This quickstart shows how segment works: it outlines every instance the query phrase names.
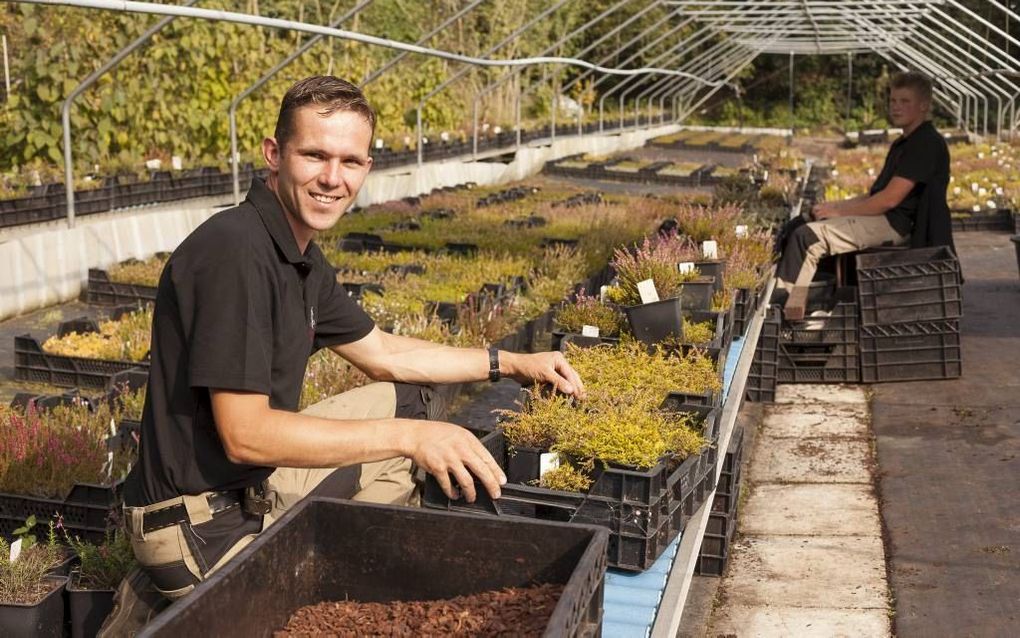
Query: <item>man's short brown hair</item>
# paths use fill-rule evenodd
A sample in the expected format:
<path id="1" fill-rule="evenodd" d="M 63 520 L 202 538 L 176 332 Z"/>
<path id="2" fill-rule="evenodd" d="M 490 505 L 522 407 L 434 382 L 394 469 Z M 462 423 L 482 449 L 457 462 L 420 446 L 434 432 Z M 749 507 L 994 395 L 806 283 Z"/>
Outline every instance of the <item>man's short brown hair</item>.
<path id="1" fill-rule="evenodd" d="M 928 101 L 932 101 L 933 85 L 931 79 L 919 72 L 910 71 L 908 72 L 899 72 L 892 76 L 890 83 L 890 88 L 895 89 L 910 88 L 922 99 Z"/>
<path id="2" fill-rule="evenodd" d="M 317 113 L 323 116 L 328 116 L 337 111 L 348 111 L 356 113 L 364 117 L 371 127 L 374 135 L 376 120 L 375 112 L 359 88 L 346 80 L 333 76 L 312 76 L 295 83 L 283 97 L 274 135 L 278 144 L 282 148 L 293 131 L 293 113 L 299 108 L 309 105 L 321 106 Z"/>

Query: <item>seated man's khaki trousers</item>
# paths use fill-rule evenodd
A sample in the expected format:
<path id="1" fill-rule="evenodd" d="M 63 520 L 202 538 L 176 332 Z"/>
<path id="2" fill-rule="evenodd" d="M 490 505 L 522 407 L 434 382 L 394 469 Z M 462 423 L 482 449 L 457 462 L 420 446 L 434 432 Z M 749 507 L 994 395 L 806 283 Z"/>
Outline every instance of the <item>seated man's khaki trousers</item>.
<path id="1" fill-rule="evenodd" d="M 210 576 L 251 542 L 258 534 L 249 534 L 239 539 L 212 565 L 207 565 L 193 549 L 196 538 L 201 540 L 204 523 L 213 520 L 205 494 L 175 498 L 141 508 L 125 508 L 124 515 L 136 559 L 149 575 L 158 590 L 167 598 L 176 599 L 190 593 L 197 584 Z M 322 468 L 318 469 L 278 468 L 268 480 L 272 511 L 263 517 L 262 527 L 263 531 L 284 515 L 287 511 L 327 479 L 343 478 L 337 473 L 348 473 L 351 493 L 328 494 L 332 496 L 366 502 L 401 505 L 418 505 L 418 497 L 412 475 L 412 464 L 409 458 L 396 458 L 347 468 Z M 393 418 L 397 409 L 397 393 L 393 383 L 374 383 L 329 398 L 304 410 L 303 414 L 334 419 L 374 419 Z M 142 514 L 182 503 L 186 506 L 190 521 L 144 534 L 139 533 Z"/>
<path id="2" fill-rule="evenodd" d="M 910 236 L 903 236 L 892 227 L 885 215 L 867 216 L 844 216 L 806 223 L 795 229 L 787 240 L 777 268 L 777 289 L 784 290 L 788 295 L 785 304 L 787 318 L 793 320 L 802 319 L 806 306 L 809 287 L 816 273 L 819 261 L 824 257 L 884 246 L 899 246 L 908 242 Z"/>

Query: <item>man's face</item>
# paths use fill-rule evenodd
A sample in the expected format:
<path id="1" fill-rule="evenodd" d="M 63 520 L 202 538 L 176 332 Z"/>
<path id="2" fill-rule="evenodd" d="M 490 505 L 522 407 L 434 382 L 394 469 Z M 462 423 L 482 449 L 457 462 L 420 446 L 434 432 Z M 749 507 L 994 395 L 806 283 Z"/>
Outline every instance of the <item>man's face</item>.
<path id="1" fill-rule="evenodd" d="M 889 107 L 890 121 L 894 127 L 903 128 L 922 121 L 926 118 L 930 109 L 930 102 L 921 98 L 915 90 L 909 87 L 891 89 L 889 100 Z"/>
<path id="2" fill-rule="evenodd" d="M 308 105 L 293 112 L 292 132 L 282 149 L 273 137 L 263 141 L 263 150 L 270 172 L 269 185 L 279 198 L 299 242 L 306 241 L 319 231 L 327 230 L 336 224 L 356 198 L 372 164 L 369 154 L 372 130 L 368 121 L 358 113 L 340 110 L 326 116 L 319 115 L 317 105 Z"/>

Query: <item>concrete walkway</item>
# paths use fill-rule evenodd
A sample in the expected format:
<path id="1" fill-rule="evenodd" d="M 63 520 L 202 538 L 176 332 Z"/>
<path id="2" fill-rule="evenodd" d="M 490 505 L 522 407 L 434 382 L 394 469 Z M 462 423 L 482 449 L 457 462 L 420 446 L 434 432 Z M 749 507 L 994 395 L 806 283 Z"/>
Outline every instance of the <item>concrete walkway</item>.
<path id="1" fill-rule="evenodd" d="M 716 604 L 706 636 L 891 636 L 890 603 L 878 503 L 874 493 L 873 457 L 868 398 L 861 387 L 780 385 L 775 405 L 767 406 L 752 460 L 738 529 L 739 535 L 732 548 L 731 561 L 716 598 Z"/>

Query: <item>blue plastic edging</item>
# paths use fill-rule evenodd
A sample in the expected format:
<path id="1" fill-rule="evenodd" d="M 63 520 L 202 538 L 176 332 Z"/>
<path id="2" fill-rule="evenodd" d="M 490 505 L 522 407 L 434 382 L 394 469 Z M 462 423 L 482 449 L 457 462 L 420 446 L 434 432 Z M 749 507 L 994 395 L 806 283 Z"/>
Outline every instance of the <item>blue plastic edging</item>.
<path id="1" fill-rule="evenodd" d="M 650 634 L 680 542 L 679 536 L 667 548 L 649 569 L 641 573 L 634 573 L 611 569 L 607 572 L 604 592 L 603 635 L 614 638 L 647 638 Z M 729 389 L 744 345 L 743 336 L 733 340 L 728 351 L 724 372 L 723 401 L 727 401 Z"/>

